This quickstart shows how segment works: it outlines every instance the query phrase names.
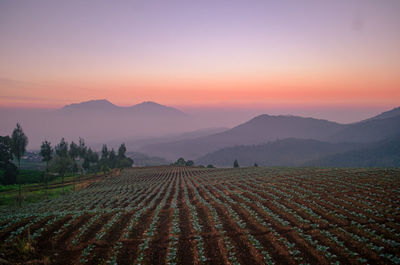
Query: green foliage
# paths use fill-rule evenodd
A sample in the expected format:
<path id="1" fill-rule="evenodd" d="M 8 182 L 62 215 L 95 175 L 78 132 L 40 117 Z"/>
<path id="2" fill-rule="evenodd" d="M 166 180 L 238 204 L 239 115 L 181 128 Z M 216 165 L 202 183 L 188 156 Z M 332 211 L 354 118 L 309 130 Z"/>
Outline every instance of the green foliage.
<path id="1" fill-rule="evenodd" d="M 73 160 L 68 156 L 62 157 L 64 156 L 55 155 L 51 161 L 49 165 L 49 167 L 50 171 L 55 172 L 62 176 L 69 171 L 73 170 L 72 169 L 73 164 Z"/>
<path id="2" fill-rule="evenodd" d="M 17 177 L 18 171 L 16 166 L 11 162 L 12 158 L 12 141 L 10 137 L 8 136 L 0 136 L 0 169 L 3 169 L 4 171 L 1 183 L 6 185 L 15 184 L 17 181 Z"/>
<path id="3" fill-rule="evenodd" d="M 207 165 L 207 168 L 213 168 L 215 167 L 211 164 Z"/>
<path id="4" fill-rule="evenodd" d="M 79 157 L 83 159 L 84 158 L 85 158 L 87 151 L 88 151 L 83 138 L 79 138 L 79 144 L 78 148 L 79 152 Z"/>
<path id="5" fill-rule="evenodd" d="M 188 166 L 193 166 L 194 165 L 194 161 L 190 160 L 186 161 L 185 165 Z"/>
<path id="6" fill-rule="evenodd" d="M 132 167 L 134 161 L 130 158 L 124 157 L 126 158 L 123 158 L 119 160 L 118 161 L 117 167 L 122 169 L 123 168 L 127 168 Z"/>
<path id="7" fill-rule="evenodd" d="M 108 149 L 106 144 L 105 143 L 102 147 L 101 154 L 101 160 L 107 160 L 109 155 Z"/>
<path id="8" fill-rule="evenodd" d="M 18 160 L 20 166 L 20 161 L 26 150 L 26 147 L 28 143 L 28 139 L 26 135 L 24 133 L 19 123 L 18 122 L 15 129 L 14 129 L 11 137 L 12 141 L 12 151 L 17 160 Z"/>
<path id="9" fill-rule="evenodd" d="M 184 158 L 180 157 L 174 164 L 175 165 L 181 166 L 185 166 L 186 164 L 186 160 L 185 162 Z"/>
<path id="10" fill-rule="evenodd" d="M 105 164 L 101 166 L 100 171 L 104 173 L 104 174 L 110 171 L 110 167 L 109 169 L 108 165 L 105 165 Z"/>
<path id="11" fill-rule="evenodd" d="M 79 146 L 72 141 L 70 145 L 69 150 L 68 152 L 70 157 L 74 160 L 78 157 L 80 152 L 79 147 Z"/>
<path id="12" fill-rule="evenodd" d="M 16 175 L 21 184 L 28 184 L 35 183 L 39 183 L 41 182 L 44 175 L 44 172 L 39 170 L 18 170 Z M 4 170 L 0 170 L 0 182 L 4 184 L 4 185 L 10 185 L 10 184 L 6 184 L 4 183 L 6 171 Z M 14 168 L 15 170 L 17 169 L 14 164 Z M 15 184 L 16 182 L 11 183 L 11 184 Z"/>
<path id="13" fill-rule="evenodd" d="M 258 164 L 256 163 L 254 163 L 254 167 L 258 167 Z"/>
<path id="14" fill-rule="evenodd" d="M 52 155 L 53 151 L 51 145 L 51 143 L 46 140 L 43 142 L 42 143 L 40 153 L 40 154 L 42 157 L 42 161 L 46 162 L 47 163 L 52 159 Z"/>
<path id="15" fill-rule="evenodd" d="M 62 138 L 59 144 L 55 146 L 55 151 L 58 157 L 60 157 L 64 158 L 68 156 L 68 143 L 64 140 L 66 139 Z"/>
<path id="16" fill-rule="evenodd" d="M 4 168 L 6 165 L 7 164 L 11 162 L 12 158 L 12 141 L 10 137 L 8 136 L 0 136 L 0 168 Z"/>
<path id="17" fill-rule="evenodd" d="M 9 185 L 16 184 L 17 182 L 18 169 L 17 168 L 14 164 L 10 163 L 7 163 L 4 169 L 3 182 L 4 185 Z"/>
<path id="18" fill-rule="evenodd" d="M 124 143 L 122 144 L 121 145 L 118 150 L 118 159 L 124 159 L 126 156 L 126 152 L 127 150 L 125 145 Z"/>
<path id="19" fill-rule="evenodd" d="M 239 168 L 239 164 L 236 158 L 233 165 L 234 168 Z"/>
<path id="20" fill-rule="evenodd" d="M 117 163 L 118 161 L 117 162 L 117 157 L 113 148 L 109 153 L 108 160 L 108 166 L 111 168 L 116 168 Z"/>

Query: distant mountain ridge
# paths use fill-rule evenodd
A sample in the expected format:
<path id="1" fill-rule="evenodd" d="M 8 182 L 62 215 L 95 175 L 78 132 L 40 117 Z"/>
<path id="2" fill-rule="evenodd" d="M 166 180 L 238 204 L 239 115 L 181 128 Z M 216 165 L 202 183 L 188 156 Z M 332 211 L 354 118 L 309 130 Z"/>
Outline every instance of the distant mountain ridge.
<path id="1" fill-rule="evenodd" d="M 28 135 L 30 144 L 28 148 L 37 149 L 40 147 L 40 143 L 45 139 L 53 143 L 58 143 L 63 136 L 69 141 L 73 140 L 76 141 L 79 137 L 83 137 L 89 143 L 105 143 L 110 141 L 123 139 L 132 140 L 143 138 L 158 137 L 169 134 L 177 134 L 194 130 L 195 125 L 189 116 L 180 110 L 153 102 L 144 102 L 132 106 L 124 107 L 118 106 L 105 99 L 100 99 L 83 102 L 70 104 L 59 109 L 53 110 L 32 111 L 30 110 L 14 112 L 9 111 L 2 121 L 2 126 L 11 130 L 17 122 L 21 123 L 25 133 Z"/>
<path id="2" fill-rule="evenodd" d="M 260 166 L 300 166 L 307 162 L 318 159 L 322 157 L 359 148 L 364 146 L 360 144 L 338 143 L 331 143 L 308 139 L 304 139 L 286 138 L 288 139 L 278 140 L 267 143 L 256 145 L 247 145 L 230 147 L 224 148 L 201 157 L 196 160 L 196 164 L 201 164 L 205 165 L 212 164 L 215 166 L 230 167 L 233 165 L 233 161 L 237 159 L 241 166 L 253 166 L 255 162 Z"/>
<path id="3" fill-rule="evenodd" d="M 365 121 L 373 120 L 377 119 L 381 119 L 392 118 L 398 116 L 400 116 L 400 107 L 397 107 L 388 111 L 383 112 L 380 114 L 366 120 Z"/>
<path id="4" fill-rule="evenodd" d="M 195 159 L 207 153 L 215 151 L 221 148 L 238 145 L 243 145 L 260 144 L 279 139 L 290 138 L 295 138 L 308 139 L 312 138 L 320 140 L 328 135 L 332 135 L 338 132 L 346 126 L 337 123 L 319 119 L 298 117 L 294 116 L 272 116 L 264 114 L 256 117 L 245 123 L 239 125 L 233 128 L 223 132 L 199 138 L 172 142 L 168 143 L 152 144 L 143 147 L 138 151 L 159 156 L 172 160 L 182 156 L 189 159 Z"/>
<path id="5" fill-rule="evenodd" d="M 264 114 L 256 117 L 227 131 L 199 138 L 172 142 L 168 143 L 152 144 L 143 146 L 140 151 L 146 153 L 160 156 L 172 160 L 178 157 L 183 157 L 187 159 L 197 159 L 201 161 L 203 157 L 208 154 L 212 154 L 224 148 L 235 148 L 235 146 L 245 146 L 266 144 L 280 139 L 295 138 L 299 141 L 307 139 L 310 140 L 322 141 L 318 144 L 314 144 L 315 148 L 320 148 L 323 145 L 328 146 L 332 144 L 338 144 L 345 143 L 350 146 L 361 144 L 367 144 L 376 142 L 393 137 L 400 134 L 400 107 L 395 109 L 385 112 L 374 117 L 360 122 L 349 124 L 341 124 L 333 122 L 311 118 L 306 118 L 294 116 L 273 116 Z M 291 143 L 285 143 L 285 148 L 294 150 L 292 147 L 300 142 L 295 142 Z M 213 162 L 209 159 L 207 163 Z M 316 149 L 316 153 L 320 152 Z"/>
<path id="6" fill-rule="evenodd" d="M 163 105 L 150 101 L 146 101 L 135 105 L 129 106 L 118 106 L 105 99 L 101 99 L 97 100 L 92 100 L 79 103 L 75 103 L 67 105 L 60 109 L 61 112 L 86 111 L 91 113 L 98 112 L 114 112 L 134 114 L 142 114 L 140 113 L 163 115 L 179 115 L 187 117 L 187 114 L 175 108 Z"/>
<path id="7" fill-rule="evenodd" d="M 379 142 L 366 145 L 356 149 L 329 155 L 305 163 L 304 165 L 309 166 L 339 167 L 400 167 L 400 135 L 392 138 L 389 138 Z"/>

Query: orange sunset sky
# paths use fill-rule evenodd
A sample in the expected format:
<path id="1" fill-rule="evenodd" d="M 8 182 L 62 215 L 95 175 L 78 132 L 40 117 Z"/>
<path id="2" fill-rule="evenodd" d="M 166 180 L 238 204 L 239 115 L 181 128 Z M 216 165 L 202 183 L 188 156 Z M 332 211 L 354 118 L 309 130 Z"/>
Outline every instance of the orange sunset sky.
<path id="1" fill-rule="evenodd" d="M 393 0 L 377 1 L 362 0 L 324 1 L 110 1 L 9 1 L 0 1 L 0 107 L 55 108 L 74 102 L 105 98 L 118 105 L 132 105 L 147 100 L 174 106 L 195 107 L 201 106 L 258 107 L 274 105 L 291 106 L 370 106 L 393 107 L 400 104 L 400 1 Z"/>

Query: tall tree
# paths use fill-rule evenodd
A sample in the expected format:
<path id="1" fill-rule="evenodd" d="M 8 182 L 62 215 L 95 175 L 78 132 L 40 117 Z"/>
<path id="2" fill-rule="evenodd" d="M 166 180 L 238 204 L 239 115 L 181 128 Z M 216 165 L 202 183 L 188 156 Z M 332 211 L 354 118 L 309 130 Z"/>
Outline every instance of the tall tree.
<path id="1" fill-rule="evenodd" d="M 28 143 L 28 139 L 26 135 L 24 133 L 19 123 L 18 124 L 17 122 L 16 127 L 13 131 L 11 139 L 12 139 L 12 147 L 13 147 L 12 151 L 14 155 L 18 161 L 18 166 L 20 170 L 20 161 L 26 150 L 26 147 Z"/>
<path id="2" fill-rule="evenodd" d="M 28 143 L 28 138 L 23 131 L 22 128 L 19 123 L 18 124 L 17 122 L 16 127 L 13 131 L 11 139 L 12 139 L 12 147 L 13 153 L 16 158 L 18 161 L 18 168 L 20 171 L 20 161 L 26 150 L 26 147 Z M 18 200 L 18 204 L 20 207 L 22 203 L 21 188 L 21 181 L 17 176 L 18 187 L 19 185 Z"/>
<path id="3" fill-rule="evenodd" d="M 72 141 L 70 145 L 69 154 L 69 155 L 73 162 L 72 168 L 72 172 L 75 173 L 77 173 L 79 170 L 79 166 L 76 160 L 79 156 L 80 152 L 79 146 Z M 74 192 L 76 188 L 75 177 L 76 179 L 76 174 L 74 174 L 73 181 L 73 186 Z"/>
<path id="4" fill-rule="evenodd" d="M 118 154 L 117 156 L 119 160 L 121 160 L 127 157 L 126 156 L 125 154 L 127 149 L 126 148 L 125 144 L 123 143 L 122 143 L 119 148 L 118 150 Z"/>
<path id="5" fill-rule="evenodd" d="M 68 169 L 72 164 L 71 158 L 69 156 L 68 148 L 68 144 L 63 137 L 60 142 L 55 148 L 56 155 L 53 160 L 53 166 L 56 171 L 61 175 L 62 179 L 62 192 L 64 195 L 64 176 Z"/>
<path id="6" fill-rule="evenodd" d="M 67 157 L 68 155 L 68 144 L 63 137 L 58 145 L 56 145 L 55 150 L 56 154 L 61 157 Z"/>
<path id="7" fill-rule="evenodd" d="M 48 164 L 49 162 L 52 158 L 53 150 L 51 146 L 51 143 L 46 140 L 44 142 L 43 140 L 41 147 L 40 154 L 42 157 L 42 161 L 46 162 L 46 171 L 48 171 Z"/>
<path id="8" fill-rule="evenodd" d="M 237 160 L 238 159 L 235 159 L 233 167 L 235 168 L 239 168 L 239 164 Z"/>
<path id="9" fill-rule="evenodd" d="M 42 143 L 40 153 L 40 154 L 42 157 L 42 161 L 46 162 L 46 168 L 45 179 L 44 177 L 45 183 L 46 196 L 47 198 L 48 184 L 48 176 L 49 162 L 52 158 L 53 154 L 53 150 L 51 146 L 51 143 L 46 140 L 43 142 Z"/>
<path id="10" fill-rule="evenodd" d="M 4 171 L 4 175 L 3 184 L 7 185 L 14 184 L 16 183 L 16 179 L 18 172 L 17 168 L 12 162 L 13 155 L 12 152 L 12 141 L 10 137 L 8 136 L 0 136 L 0 166 Z"/>
<path id="11" fill-rule="evenodd" d="M 103 160 L 107 160 L 109 155 L 108 149 L 106 144 L 103 144 L 101 152 L 101 159 Z"/>
<path id="12" fill-rule="evenodd" d="M 79 138 L 79 157 L 82 159 L 84 159 L 87 151 L 87 148 L 85 142 L 83 138 Z"/>
<path id="13" fill-rule="evenodd" d="M 9 136 L 0 136 L 0 168 L 4 168 L 7 163 L 11 163 L 10 162 L 12 159 L 13 154 L 12 153 L 12 141 Z"/>
<path id="14" fill-rule="evenodd" d="M 71 158 L 75 161 L 76 157 L 77 159 L 79 155 L 79 146 L 75 143 L 72 141 L 69 147 L 69 149 L 68 153 Z"/>
<path id="15" fill-rule="evenodd" d="M 108 160 L 108 166 L 112 169 L 114 169 L 116 167 L 117 161 L 117 157 L 113 148 L 109 153 Z"/>

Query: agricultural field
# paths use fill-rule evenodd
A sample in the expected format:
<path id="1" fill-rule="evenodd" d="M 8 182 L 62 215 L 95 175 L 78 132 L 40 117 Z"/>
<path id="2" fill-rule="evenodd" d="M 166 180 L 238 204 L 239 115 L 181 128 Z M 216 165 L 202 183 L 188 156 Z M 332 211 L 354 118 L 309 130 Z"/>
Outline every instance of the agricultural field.
<path id="1" fill-rule="evenodd" d="M 400 264 L 400 169 L 263 168 L 213 169 L 165 166 L 128 169 L 123 171 L 117 176 L 110 176 L 83 189 L 58 198 L 30 204 L 18 210 L 1 209 L 0 222 L 0 258 L 12 263 L 28 264 Z"/>

